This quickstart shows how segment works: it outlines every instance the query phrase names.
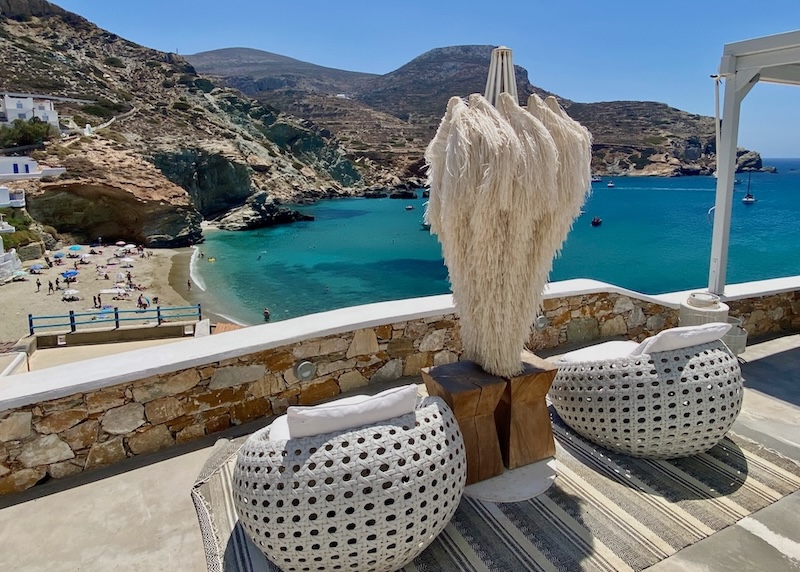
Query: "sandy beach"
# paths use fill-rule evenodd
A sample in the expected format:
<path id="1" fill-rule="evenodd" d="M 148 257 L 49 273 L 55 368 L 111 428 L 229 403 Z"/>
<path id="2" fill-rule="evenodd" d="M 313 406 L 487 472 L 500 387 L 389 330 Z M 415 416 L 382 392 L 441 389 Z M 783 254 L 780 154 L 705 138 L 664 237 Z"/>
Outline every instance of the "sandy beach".
<path id="1" fill-rule="evenodd" d="M 44 264 L 40 274 L 31 274 L 24 280 L 0 283 L 0 342 L 15 342 L 28 334 L 28 315 L 55 315 L 66 314 L 71 310 L 78 312 L 93 311 L 93 297 L 98 296 L 101 290 L 114 288 L 117 279 L 122 273 L 123 282 L 127 282 L 127 272 L 131 273 L 131 282 L 142 290 L 133 289 L 124 299 L 113 299 L 111 294 L 102 294 L 102 304 L 115 306 L 127 310 L 136 309 L 139 294 L 146 296 L 153 306 L 183 306 L 196 303 L 188 286 L 191 249 L 145 249 L 151 255 L 142 257 L 134 251 L 129 257 L 133 260 L 129 269 L 118 264 L 108 265 L 109 260 L 114 260 L 116 249 L 114 245 L 95 250 L 98 254 L 87 257 L 87 264 L 78 264 L 78 279 L 67 287 L 61 273 L 75 268 L 74 263 L 81 259 L 67 257 L 67 253 L 88 254 L 92 249 L 87 245 L 82 245 L 80 250 L 70 251 L 66 245 L 59 251 L 52 251 L 49 256 L 52 263 L 56 252 L 63 252 L 63 264 L 48 268 L 42 259 L 23 262 L 23 268 L 27 270 L 34 264 Z M 62 301 L 63 291 L 68 288 L 78 290 L 78 301 Z M 49 282 L 54 284 L 57 277 L 62 289 L 48 294 Z M 105 273 L 98 272 L 98 266 L 105 266 Z M 36 279 L 41 280 L 41 287 L 37 290 Z"/>

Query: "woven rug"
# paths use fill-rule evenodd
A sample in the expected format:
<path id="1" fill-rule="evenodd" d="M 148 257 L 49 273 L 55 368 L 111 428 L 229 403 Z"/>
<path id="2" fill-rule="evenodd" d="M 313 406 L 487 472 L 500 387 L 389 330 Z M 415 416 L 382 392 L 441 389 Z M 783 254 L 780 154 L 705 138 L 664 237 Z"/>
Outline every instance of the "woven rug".
<path id="1" fill-rule="evenodd" d="M 404 571 L 541 571 L 639 571 L 800 489 L 800 466 L 732 433 L 705 455 L 669 461 L 642 460 L 611 453 L 576 436 L 552 413 L 556 440 L 557 478 L 548 492 L 528 501 L 497 504 L 464 498 L 447 529 Z M 209 572 L 278 571 L 249 539 L 235 516 L 230 483 L 236 453 L 243 439 L 219 442 L 191 491 L 203 534 Z"/>

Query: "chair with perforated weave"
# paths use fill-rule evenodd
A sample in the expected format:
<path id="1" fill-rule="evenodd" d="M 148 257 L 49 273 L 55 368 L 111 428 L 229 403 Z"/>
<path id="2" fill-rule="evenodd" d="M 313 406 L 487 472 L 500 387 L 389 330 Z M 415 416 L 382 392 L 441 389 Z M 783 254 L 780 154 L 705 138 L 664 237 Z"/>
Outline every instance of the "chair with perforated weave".
<path id="1" fill-rule="evenodd" d="M 557 413 L 568 426 L 585 438 L 610 450 L 638 457 L 665 459 L 689 456 L 709 450 L 725 436 L 741 410 L 743 383 L 738 359 L 720 340 L 731 325 L 713 323 L 666 330 L 640 343 L 612 341 L 569 353 L 556 362 L 558 371 L 548 395 Z"/>
<path id="2" fill-rule="evenodd" d="M 416 388 L 410 385 L 404 402 L 412 404 L 408 412 L 397 415 L 397 408 L 375 413 L 366 397 L 351 398 L 312 408 L 290 408 L 287 415 L 249 437 L 239 452 L 233 477 L 233 498 L 239 519 L 253 541 L 275 565 L 287 572 L 311 570 L 356 570 L 360 572 L 397 570 L 415 558 L 448 524 L 460 501 L 466 481 L 466 464 L 463 440 L 452 412 L 441 398 L 416 398 Z M 359 425 L 315 434 L 320 428 L 335 427 L 339 422 Z M 360 420 L 387 415 L 391 418 L 358 424 Z M 364 408 L 368 408 L 366 418 L 353 411 Z"/>

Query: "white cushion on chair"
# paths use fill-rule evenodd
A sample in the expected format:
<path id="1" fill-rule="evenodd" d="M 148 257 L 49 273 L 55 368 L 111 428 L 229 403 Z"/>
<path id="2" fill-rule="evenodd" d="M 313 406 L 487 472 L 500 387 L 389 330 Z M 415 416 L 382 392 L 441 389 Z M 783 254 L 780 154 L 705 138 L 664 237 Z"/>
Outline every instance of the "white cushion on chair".
<path id="1" fill-rule="evenodd" d="M 557 361 L 572 363 L 590 361 L 596 361 L 623 358 L 629 356 L 634 349 L 638 347 L 637 343 L 633 341 L 609 341 L 572 351 L 561 356 Z"/>
<path id="2" fill-rule="evenodd" d="M 717 340 L 723 337 L 733 325 L 727 323 L 713 322 L 705 324 L 690 326 L 677 327 L 665 330 L 642 341 L 638 347 L 631 352 L 631 356 L 676 350 Z"/>
<path id="3" fill-rule="evenodd" d="M 287 414 L 278 418 L 272 423 L 269 434 L 270 441 L 278 441 L 310 436 L 349 429 L 383 421 L 415 411 L 417 399 L 417 386 L 412 384 L 386 390 L 373 396 L 358 395 L 315 406 L 290 406 L 287 410 Z"/>

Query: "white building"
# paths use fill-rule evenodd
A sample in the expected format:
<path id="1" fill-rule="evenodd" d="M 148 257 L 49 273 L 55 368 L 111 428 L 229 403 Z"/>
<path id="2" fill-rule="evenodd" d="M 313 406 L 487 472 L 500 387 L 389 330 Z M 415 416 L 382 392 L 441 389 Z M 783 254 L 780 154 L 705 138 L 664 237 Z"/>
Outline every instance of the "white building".
<path id="1" fill-rule="evenodd" d="M 13 275 L 14 272 L 22 269 L 22 264 L 14 248 L 7 252 L 5 251 L 1 235 L 0 237 L 0 282 L 6 280 Z M 15 232 L 15 228 L 3 220 L 3 215 L 0 213 L 0 235 L 7 234 Z"/>
<path id="2" fill-rule="evenodd" d="M 0 157 L 0 181 L 10 181 L 28 179 L 38 179 L 44 176 L 56 176 L 65 173 L 64 167 L 40 167 L 36 161 L 28 157 Z M 9 279 L 15 271 L 21 270 L 22 264 L 14 248 L 6 253 L 0 236 L 0 282 Z M 25 193 L 21 190 L 12 190 L 4 186 L 0 186 L 0 208 L 23 208 L 25 204 Z M 13 233 L 15 228 L 3 220 L 0 214 L 0 234 Z"/>
<path id="3" fill-rule="evenodd" d="M 55 176 L 65 173 L 64 167 L 40 167 L 36 161 L 25 155 L 20 157 L 0 157 L 0 181 L 11 181 L 31 179 L 37 179 L 47 176 Z"/>
<path id="4" fill-rule="evenodd" d="M 0 208 L 8 207 L 19 208 L 25 208 L 25 193 L 21 190 L 14 191 L 4 186 L 0 186 Z M 2 224 L 0 224 L 0 229 L 2 228 Z"/>
<path id="5" fill-rule="evenodd" d="M 17 119 L 28 121 L 34 117 L 52 125 L 58 129 L 59 127 L 59 117 L 57 112 L 54 108 L 53 101 L 45 99 L 36 99 L 32 97 L 21 96 L 4 94 L 0 103 L 0 124 L 10 125 Z"/>

